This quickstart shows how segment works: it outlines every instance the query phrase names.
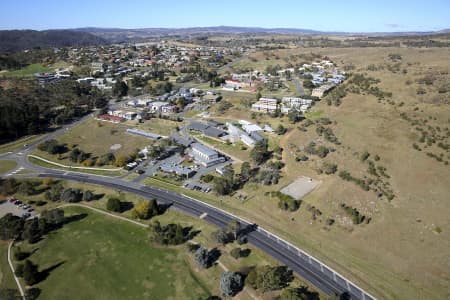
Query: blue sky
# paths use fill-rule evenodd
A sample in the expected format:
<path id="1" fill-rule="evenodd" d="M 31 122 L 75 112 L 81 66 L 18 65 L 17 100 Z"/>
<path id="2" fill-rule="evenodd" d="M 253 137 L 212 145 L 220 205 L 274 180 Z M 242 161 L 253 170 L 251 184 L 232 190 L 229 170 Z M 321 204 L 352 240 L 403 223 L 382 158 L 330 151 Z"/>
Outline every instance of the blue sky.
<path id="1" fill-rule="evenodd" d="M 327 31 L 375 32 L 378 31 L 426 31 L 450 28 L 450 0 L 348 0 L 257 0 L 228 0 L 224 1 L 210 0 L 177 0 L 68 0 L 0 0 L 0 29 L 49 29 L 87 27 L 93 26 L 98 27 L 133 28 L 217 26 L 221 25 L 240 26 L 299 28 Z"/>

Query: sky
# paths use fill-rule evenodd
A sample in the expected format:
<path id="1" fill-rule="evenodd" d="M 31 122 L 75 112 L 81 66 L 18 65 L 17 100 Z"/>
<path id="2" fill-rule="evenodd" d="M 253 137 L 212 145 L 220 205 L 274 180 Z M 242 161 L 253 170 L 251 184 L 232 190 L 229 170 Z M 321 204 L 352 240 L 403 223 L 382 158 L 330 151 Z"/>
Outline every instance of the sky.
<path id="1" fill-rule="evenodd" d="M 216 26 L 240 26 L 274 28 L 298 28 L 325 31 L 367 32 L 432 31 L 450 28 L 450 0 L 291 0 L 196 0 L 59 0 L 0 0 L 0 29 L 33 29 L 37 30 L 88 27 L 119 28 L 148 28 L 161 27 L 170 28 Z"/>

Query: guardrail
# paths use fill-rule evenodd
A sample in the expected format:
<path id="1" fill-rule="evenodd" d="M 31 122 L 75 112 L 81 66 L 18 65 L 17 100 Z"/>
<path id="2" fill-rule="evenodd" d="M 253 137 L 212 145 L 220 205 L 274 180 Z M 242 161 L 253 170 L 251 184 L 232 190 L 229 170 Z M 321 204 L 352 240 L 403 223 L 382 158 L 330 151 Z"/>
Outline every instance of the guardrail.
<path id="1" fill-rule="evenodd" d="M 349 291 L 353 293 L 357 293 L 361 294 L 361 299 L 366 300 L 376 300 L 376 298 L 370 294 L 366 292 L 361 288 L 330 267 L 324 264 L 314 257 L 280 237 L 274 234 L 259 226 L 257 226 L 257 231 L 264 234 L 272 239 L 278 241 L 276 242 L 280 244 L 284 244 L 285 248 L 297 254 L 298 257 L 318 270 L 324 275 L 331 279 L 335 282 L 344 287 Z M 253 223 L 241 217 L 209 204 L 198 200 L 185 194 L 181 194 L 185 197 L 197 202 L 199 202 L 211 208 L 227 215 L 249 225 L 253 224 Z"/>

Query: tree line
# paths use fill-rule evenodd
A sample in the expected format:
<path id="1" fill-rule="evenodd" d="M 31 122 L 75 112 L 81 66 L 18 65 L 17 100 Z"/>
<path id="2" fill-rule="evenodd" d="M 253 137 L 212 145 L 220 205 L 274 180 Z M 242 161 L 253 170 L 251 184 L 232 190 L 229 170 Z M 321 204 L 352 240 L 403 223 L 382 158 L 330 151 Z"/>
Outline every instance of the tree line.
<path id="1" fill-rule="evenodd" d="M 19 138 L 22 136 L 35 134 L 47 130 L 50 126 L 64 124 L 84 115 L 94 108 L 104 108 L 107 104 L 107 100 L 103 94 L 98 90 L 90 86 L 73 81 L 66 80 L 42 86 L 33 80 L 18 79 L 9 81 L 12 87 L 5 89 L 0 86 L 0 114 L 2 117 L 0 120 L 0 141 L 6 141 Z"/>

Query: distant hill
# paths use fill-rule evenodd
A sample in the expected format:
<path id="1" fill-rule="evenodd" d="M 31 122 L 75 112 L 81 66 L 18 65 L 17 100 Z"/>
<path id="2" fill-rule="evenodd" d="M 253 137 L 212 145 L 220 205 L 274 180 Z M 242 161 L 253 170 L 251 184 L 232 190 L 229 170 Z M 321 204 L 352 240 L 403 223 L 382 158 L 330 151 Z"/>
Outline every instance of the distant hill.
<path id="1" fill-rule="evenodd" d="M 212 27 L 200 27 L 178 28 L 141 28 L 133 29 L 111 28 L 101 28 L 91 27 L 72 29 L 76 31 L 92 33 L 109 41 L 114 43 L 136 41 L 167 36 L 177 36 L 208 34 L 249 34 L 253 33 L 258 34 L 283 34 L 306 35 L 354 35 L 377 36 L 405 36 L 442 34 L 449 30 L 422 32 L 379 32 L 375 33 L 353 32 L 334 32 L 320 31 L 308 29 L 292 28 L 273 28 L 251 27 L 227 26 L 214 26 Z"/>
<path id="2" fill-rule="evenodd" d="M 47 30 L 43 31 L 27 30 L 4 30 L 0 32 L 0 52 L 11 52 L 34 48 L 38 47 L 42 48 L 76 46 L 82 46 L 106 44 L 109 43 L 103 38 L 88 32 L 68 30 Z"/>
<path id="3" fill-rule="evenodd" d="M 88 32 L 101 37 L 111 42 L 123 42 L 136 41 L 167 36 L 177 36 L 208 34 L 236 34 L 267 33 L 290 34 L 322 34 L 322 32 L 308 29 L 280 28 L 241 27 L 235 26 L 215 26 L 211 27 L 199 27 L 177 28 L 141 28 L 133 29 L 111 28 L 101 28 L 91 27 L 72 29 L 81 32 Z"/>

